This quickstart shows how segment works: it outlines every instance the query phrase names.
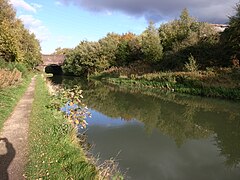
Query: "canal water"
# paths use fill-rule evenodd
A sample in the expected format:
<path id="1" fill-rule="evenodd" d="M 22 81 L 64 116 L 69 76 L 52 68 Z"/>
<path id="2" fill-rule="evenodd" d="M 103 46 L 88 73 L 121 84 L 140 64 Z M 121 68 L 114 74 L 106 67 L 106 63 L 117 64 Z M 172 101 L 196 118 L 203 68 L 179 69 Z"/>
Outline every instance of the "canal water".
<path id="1" fill-rule="evenodd" d="M 69 88 L 75 85 L 81 86 L 84 93 L 84 101 L 88 106 L 93 117 L 86 120 L 89 122 L 87 133 L 89 143 L 95 145 L 91 150 L 94 156 L 98 156 L 102 161 L 112 158 L 116 159 L 122 172 L 126 174 L 127 179 L 146 180 L 224 180 L 240 180 L 240 103 L 232 101 L 197 97 L 181 95 L 153 90 L 129 88 L 118 87 L 105 84 L 98 81 L 82 82 L 80 78 L 66 77 L 53 77 L 52 81 L 57 84 L 61 84 Z"/>

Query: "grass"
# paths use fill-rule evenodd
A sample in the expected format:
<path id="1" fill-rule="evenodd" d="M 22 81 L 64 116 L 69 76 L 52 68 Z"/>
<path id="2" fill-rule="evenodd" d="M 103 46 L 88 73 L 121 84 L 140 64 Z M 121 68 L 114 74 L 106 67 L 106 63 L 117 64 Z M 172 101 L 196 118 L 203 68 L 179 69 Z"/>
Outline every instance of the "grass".
<path id="1" fill-rule="evenodd" d="M 0 89 L 0 130 L 3 126 L 3 124 L 8 117 L 9 117 L 17 103 L 20 99 L 26 90 L 30 82 L 32 76 L 31 72 L 28 76 L 26 76 L 20 84 L 4 88 Z"/>
<path id="2" fill-rule="evenodd" d="M 208 97 L 213 97 L 229 99 L 240 100 L 240 69 L 219 69 L 215 70 L 207 71 L 183 72 L 169 72 L 151 73 L 140 75 L 130 74 L 132 75 L 114 77 L 110 75 L 109 76 L 105 74 L 94 78 L 98 78 L 103 79 L 109 83 L 124 86 L 140 87 L 157 88 L 162 90 L 171 91 L 193 95 L 203 96 Z"/>
<path id="3" fill-rule="evenodd" d="M 89 162 L 84 154 L 83 150 L 78 143 L 76 139 L 76 134 L 65 125 L 64 124 L 65 121 L 63 117 L 57 110 L 51 109 L 50 103 L 51 97 L 48 92 L 45 83 L 41 77 L 37 77 L 37 81 L 33 106 L 30 123 L 30 130 L 29 145 L 30 149 L 29 154 L 29 159 L 28 163 L 26 167 L 26 174 L 27 179 L 87 179 L 97 179 L 97 172 L 96 168 L 93 164 Z"/>

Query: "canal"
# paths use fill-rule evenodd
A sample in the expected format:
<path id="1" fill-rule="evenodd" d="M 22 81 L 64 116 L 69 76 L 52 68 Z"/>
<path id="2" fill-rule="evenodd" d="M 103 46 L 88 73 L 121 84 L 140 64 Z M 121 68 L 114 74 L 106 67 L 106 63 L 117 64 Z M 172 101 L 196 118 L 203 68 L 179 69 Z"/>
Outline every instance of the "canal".
<path id="1" fill-rule="evenodd" d="M 54 76 L 51 80 L 56 84 L 61 84 L 69 89 L 74 85 L 78 85 L 83 89 L 84 101 L 92 114 L 92 118 L 87 119 L 89 124 L 87 130 L 88 142 L 93 145 L 91 152 L 95 157 L 99 157 L 103 161 L 112 158 L 116 159 L 122 172 L 126 174 L 127 179 L 146 180 L 168 180 L 208 180 L 240 180 L 240 103 L 232 101 L 197 97 L 190 96 L 152 90 L 119 87 L 108 85 L 98 81 L 83 81 L 75 77 Z"/>

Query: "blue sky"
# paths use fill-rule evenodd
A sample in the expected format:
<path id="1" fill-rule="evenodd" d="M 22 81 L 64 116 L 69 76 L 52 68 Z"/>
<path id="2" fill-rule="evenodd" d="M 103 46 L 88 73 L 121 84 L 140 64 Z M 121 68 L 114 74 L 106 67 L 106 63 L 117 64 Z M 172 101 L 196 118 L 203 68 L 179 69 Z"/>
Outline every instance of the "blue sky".
<path id="1" fill-rule="evenodd" d="M 52 0 L 47 1 L 35 0 L 24 1 L 29 5 L 29 8 L 26 4 L 22 5 L 15 6 L 17 12 L 17 16 L 23 21 L 25 25 L 30 31 L 35 33 L 38 39 L 40 40 L 42 49 L 42 53 L 47 54 L 52 53 L 57 47 L 68 48 L 72 48 L 79 44 L 80 40 L 85 40 L 94 41 L 99 39 L 105 36 L 109 32 L 124 33 L 130 31 L 139 34 L 146 28 L 147 24 L 146 20 L 142 17 L 137 18 L 129 16 L 119 12 L 110 12 L 100 13 L 90 12 L 73 5 L 65 5 L 57 1 Z"/>
<path id="2" fill-rule="evenodd" d="M 166 1 L 164 0 L 50 0 L 46 1 L 38 0 L 10 0 L 10 2 L 14 7 L 17 13 L 17 17 L 22 20 L 26 28 L 33 32 L 40 41 L 42 49 L 42 53 L 47 54 L 52 53 L 57 47 L 68 48 L 72 48 L 79 44 L 81 40 L 95 41 L 103 37 L 109 32 L 113 32 L 121 34 L 129 31 L 138 34 L 144 31 L 147 26 L 149 20 L 157 21 L 157 26 L 161 23 L 178 17 L 182 9 L 187 7 L 192 15 L 203 21 L 215 23 L 223 23 L 227 22 L 227 15 L 230 15 L 234 6 L 239 0 L 211 0 L 181 0 L 183 1 L 171 0 Z"/>

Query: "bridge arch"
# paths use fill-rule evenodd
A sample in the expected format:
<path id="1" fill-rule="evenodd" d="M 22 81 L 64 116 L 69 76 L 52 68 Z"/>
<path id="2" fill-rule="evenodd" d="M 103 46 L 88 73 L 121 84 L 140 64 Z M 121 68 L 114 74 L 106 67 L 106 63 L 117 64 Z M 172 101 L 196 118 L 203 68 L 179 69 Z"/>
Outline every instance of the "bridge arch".
<path id="1" fill-rule="evenodd" d="M 44 68 L 45 73 L 50 73 L 56 75 L 62 75 L 63 73 L 61 66 L 62 65 L 53 64 L 51 64 L 47 66 Z"/>
<path id="2" fill-rule="evenodd" d="M 41 63 L 38 67 L 38 69 L 47 73 L 51 73 L 54 74 L 59 75 L 63 73 L 62 70 L 61 65 L 62 67 L 65 57 L 64 55 L 42 55 L 42 65 Z"/>

